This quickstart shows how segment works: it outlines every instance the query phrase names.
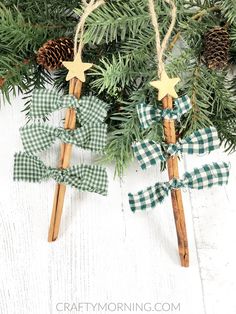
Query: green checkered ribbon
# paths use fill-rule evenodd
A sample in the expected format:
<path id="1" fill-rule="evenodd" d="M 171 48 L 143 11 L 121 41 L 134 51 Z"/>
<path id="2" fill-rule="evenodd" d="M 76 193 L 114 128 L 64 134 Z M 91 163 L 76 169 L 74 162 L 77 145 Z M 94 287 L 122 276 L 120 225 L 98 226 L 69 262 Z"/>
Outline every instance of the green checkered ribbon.
<path id="1" fill-rule="evenodd" d="M 97 152 L 102 151 L 106 144 L 107 125 L 102 123 L 90 123 L 83 126 L 75 130 L 68 130 L 61 128 L 56 128 L 46 125 L 40 124 L 36 124 L 28 125 L 20 129 L 22 141 L 24 148 L 27 152 L 34 153 L 40 152 L 49 148 L 54 142 L 58 137 L 62 142 L 73 144 L 84 149 L 88 149 Z"/>
<path id="2" fill-rule="evenodd" d="M 77 110 L 78 118 L 80 124 L 90 123 L 97 122 L 103 122 L 107 114 L 108 104 L 100 100 L 94 96 L 84 96 L 79 99 L 72 95 L 68 95 L 62 96 L 57 92 L 52 90 L 42 89 L 37 89 L 33 91 L 32 99 L 30 109 L 30 116 L 33 118 L 40 118 L 44 117 L 50 113 L 62 108 L 73 108 Z"/>
<path id="3" fill-rule="evenodd" d="M 174 109 L 164 109 L 164 110 L 156 108 L 154 106 L 144 103 L 138 104 L 136 108 L 141 125 L 143 129 L 149 128 L 153 123 L 161 121 L 161 119 L 177 119 L 179 120 L 181 116 L 190 110 L 192 106 L 191 103 L 190 98 L 186 95 L 180 98 L 179 98 L 174 101 Z"/>
<path id="4" fill-rule="evenodd" d="M 138 161 L 140 165 L 141 169 L 145 170 L 161 161 L 165 161 L 168 155 L 171 156 L 183 153 L 192 154 L 202 154 L 209 153 L 214 150 L 220 148 L 220 142 L 218 137 L 217 130 L 213 127 L 198 130 L 193 133 L 189 136 L 179 141 L 175 144 L 164 144 L 166 153 L 162 149 L 160 145 L 154 141 L 151 141 L 147 139 L 145 140 L 133 143 L 132 147 L 134 154 Z"/>
<path id="5" fill-rule="evenodd" d="M 183 179 L 178 179 L 174 178 L 168 182 L 158 183 L 134 194 L 129 193 L 129 201 L 131 209 L 134 213 L 137 210 L 147 210 L 153 208 L 158 204 L 162 202 L 171 190 L 183 188 L 197 189 L 200 190 L 204 188 L 209 188 L 216 185 L 222 185 L 228 183 L 229 173 L 229 164 L 224 162 L 220 163 L 215 163 L 202 166 L 204 167 L 194 169 L 192 172 L 186 172 L 183 177 Z"/>
<path id="6" fill-rule="evenodd" d="M 24 152 L 20 152 L 15 154 L 14 165 L 14 180 L 21 180 L 31 182 L 41 182 L 46 179 L 53 178 L 56 182 L 72 186 L 82 191 L 94 192 L 103 195 L 107 195 L 107 189 L 108 183 L 106 170 L 102 167 L 98 165 L 76 165 L 66 169 L 59 169 L 45 166 L 43 162 L 37 157 Z"/>

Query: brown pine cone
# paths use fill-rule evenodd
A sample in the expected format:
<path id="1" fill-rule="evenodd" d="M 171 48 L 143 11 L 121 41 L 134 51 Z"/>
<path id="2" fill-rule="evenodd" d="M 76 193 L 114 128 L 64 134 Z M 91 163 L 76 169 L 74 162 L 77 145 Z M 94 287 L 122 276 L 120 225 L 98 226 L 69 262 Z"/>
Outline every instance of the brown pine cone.
<path id="1" fill-rule="evenodd" d="M 207 32 L 204 37 L 204 47 L 203 56 L 206 64 L 208 68 L 215 69 L 222 69 L 226 67 L 228 65 L 229 57 L 230 40 L 228 30 L 222 27 L 215 27 Z"/>
<path id="2" fill-rule="evenodd" d="M 49 71 L 53 71 L 62 67 L 62 61 L 69 61 L 73 60 L 74 54 L 74 46 L 73 42 L 70 38 L 62 37 L 57 39 L 52 40 L 48 40 L 45 44 L 44 42 L 43 46 L 38 50 L 37 55 L 37 63 L 40 65 L 45 69 Z"/>
<path id="3" fill-rule="evenodd" d="M 0 78 L 0 88 L 2 88 L 5 82 L 5 78 L 1 77 Z"/>

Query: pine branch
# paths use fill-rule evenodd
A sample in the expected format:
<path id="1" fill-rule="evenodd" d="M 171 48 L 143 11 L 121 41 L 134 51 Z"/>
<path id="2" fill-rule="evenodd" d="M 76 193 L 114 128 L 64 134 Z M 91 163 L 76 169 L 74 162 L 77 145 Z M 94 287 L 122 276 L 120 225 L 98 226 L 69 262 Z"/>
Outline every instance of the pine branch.
<path id="1" fill-rule="evenodd" d="M 219 2 L 222 10 L 222 12 L 226 18 L 228 23 L 236 25 L 236 2 L 233 0 L 223 0 Z"/>
<path id="2" fill-rule="evenodd" d="M 154 33 L 150 24 L 145 19 L 143 13 L 147 13 L 143 3 L 138 6 L 138 1 L 132 0 L 131 4 L 132 10 L 127 12 L 124 6 L 120 7 L 122 1 L 118 1 L 103 11 L 102 9 L 97 13 L 96 17 L 92 15 L 87 27 L 86 37 L 88 42 L 118 41 L 119 53 L 101 59 L 99 65 L 95 67 L 92 74 L 96 78 L 92 84 L 94 90 L 101 92 L 107 91 L 107 93 L 116 97 L 120 97 L 122 88 L 130 88 L 129 100 L 132 100 L 131 104 L 125 104 L 128 99 L 120 98 L 124 105 L 123 110 L 113 114 L 111 120 L 117 122 L 115 130 L 110 133 L 110 138 L 106 153 L 106 160 L 116 159 L 117 163 L 117 172 L 120 174 L 133 158 L 130 146 L 134 139 L 152 137 L 161 142 L 163 130 L 160 124 L 144 133 L 139 127 L 139 123 L 136 118 L 135 105 L 142 101 L 155 103 L 156 93 L 150 86 L 149 82 L 156 78 L 156 66 Z M 226 72 L 215 72 L 206 68 L 201 62 L 201 56 L 203 48 L 203 36 L 205 32 L 225 21 L 220 8 L 220 4 L 212 0 L 205 1 L 193 0 L 191 1 L 178 1 L 178 20 L 169 50 L 166 55 L 166 62 L 167 72 L 172 76 L 180 76 L 182 81 L 179 85 L 179 96 L 186 93 L 192 98 L 193 110 L 182 119 L 177 129 L 183 136 L 203 127 L 214 125 L 218 128 L 217 121 L 221 119 L 227 120 L 226 113 L 233 115 L 236 114 L 232 97 L 232 91 L 225 80 Z M 164 34 L 168 23 L 165 7 L 158 6 L 158 11 L 165 14 L 160 14 L 159 23 L 161 27 L 161 33 Z M 229 146 L 233 143 L 231 130 L 227 133 L 220 133 Z M 119 18 L 114 22 L 113 12 L 117 13 L 117 7 L 120 11 Z M 139 23 L 138 15 L 144 19 L 143 25 Z M 118 37 L 118 32 L 123 30 L 122 36 Z M 131 17 L 135 13 L 137 21 Z M 140 28 L 139 34 L 136 29 L 136 25 Z M 125 18 L 130 18 L 130 24 Z"/>
<path id="3" fill-rule="evenodd" d="M 38 49 L 47 39 L 60 37 L 65 35 L 69 31 L 72 35 L 77 18 L 71 16 L 72 12 L 71 3 L 66 6 L 66 2 L 64 1 L 57 5 L 55 0 L 44 0 L 39 3 L 34 1 L 27 0 L 23 2 L 8 0 L 0 4 L 0 77 L 4 78 L 4 83 L 1 89 L 5 100 L 9 101 L 9 94 L 13 92 L 14 95 L 20 92 L 27 93 L 32 90 L 32 86 L 44 86 L 48 81 L 49 77 L 47 73 L 37 66 L 36 62 L 35 53 Z M 72 1 L 74 6 L 76 1 Z M 36 83 L 41 80 L 40 84 Z"/>
<path id="4" fill-rule="evenodd" d="M 219 136 L 221 140 L 221 142 L 224 147 L 226 152 L 231 153 L 232 153 L 236 151 L 236 119 L 235 115 L 228 115 L 223 118 L 225 119 L 214 119 L 214 125 L 216 125 Z"/>
<path id="5" fill-rule="evenodd" d="M 0 36 L 1 40 L 0 45 L 1 53 L 2 55 L 2 51 L 18 52 L 19 55 L 23 52 L 32 52 L 36 48 L 34 43 L 42 42 L 45 38 L 45 30 L 43 29 L 33 27 L 30 22 L 26 22 L 20 12 L 16 10 L 14 13 L 10 10 L 6 8 L 2 5 L 0 5 Z"/>
<path id="6" fill-rule="evenodd" d="M 85 36 L 85 42 L 89 42 L 99 44 L 105 41 L 110 42 L 114 40 L 119 40 L 123 41 L 127 36 L 134 38 L 137 34 L 141 34 L 141 29 L 147 28 L 150 23 L 149 15 L 146 7 L 142 0 L 130 0 L 128 4 L 127 1 L 121 0 L 107 2 L 106 6 L 102 6 L 91 14 L 86 21 L 87 27 L 88 25 Z M 79 15 L 81 14 L 81 10 L 76 8 L 75 13 Z"/>
<path id="7" fill-rule="evenodd" d="M 157 78 L 154 34 L 149 15 L 147 1 L 137 0 L 107 0 L 106 5 L 102 6 L 89 17 L 86 24 L 84 60 L 92 62 L 96 65 L 87 77 L 86 85 L 83 91 L 84 95 L 99 94 L 107 102 L 111 104 L 108 121 L 110 133 L 105 159 L 109 161 L 116 161 L 119 176 L 134 157 L 130 146 L 135 139 L 150 138 L 159 142 L 163 142 L 163 129 L 161 124 L 157 124 L 144 132 L 140 127 L 135 107 L 139 103 L 144 101 L 153 104 L 160 105 L 156 99 L 156 91 L 151 88 L 149 82 Z M 235 75 L 230 82 L 226 79 L 228 71 L 218 72 L 209 69 L 202 63 L 203 39 L 204 33 L 215 26 L 227 25 L 231 35 L 231 63 L 236 63 L 236 40 L 235 21 L 236 15 L 235 4 L 233 0 L 180 0 L 176 1 L 178 14 L 176 26 L 165 59 L 167 71 L 170 76 L 180 76 L 182 81 L 178 86 L 179 95 L 187 94 L 192 98 L 193 110 L 182 118 L 177 127 L 182 136 L 202 127 L 213 125 L 217 128 L 223 144 L 229 152 L 236 148 L 235 131 L 235 100 L 236 90 Z M 35 52 L 46 40 L 67 35 L 72 36 L 81 11 L 73 8 L 80 6 L 81 1 L 73 0 L 69 1 L 43 0 L 39 2 L 31 0 L 3 0 L 0 9 L 0 77 L 4 77 L 3 92 L 7 98 L 10 92 L 25 91 L 27 98 L 35 87 L 43 87 L 50 79 L 49 74 L 36 65 Z M 157 1 L 156 9 L 159 15 L 159 23 L 162 38 L 169 24 L 169 6 L 163 1 Z M 65 81 L 66 69 L 61 69 L 55 73 L 53 85 L 64 92 L 68 92 L 68 85 Z"/>
<path id="8" fill-rule="evenodd" d="M 93 70 L 92 69 L 92 73 L 93 77 L 100 76 L 92 82 L 92 86 L 97 89 L 99 94 L 105 90 L 111 95 L 117 95 L 120 89 L 124 88 L 126 84 L 131 84 L 129 83 L 133 81 L 133 77 L 138 74 L 133 71 L 131 72 L 129 66 L 128 68 L 127 60 L 124 60 L 119 54 L 118 57 L 114 56 L 112 57 L 112 61 L 105 59 L 100 60 L 100 65 L 95 66 Z"/>
<path id="9" fill-rule="evenodd" d="M 50 28 L 56 30 L 57 26 L 59 29 L 62 27 L 67 30 L 71 33 L 73 32 L 73 26 L 77 20 L 73 14 L 73 9 L 82 1 L 74 0 L 69 1 L 65 0 L 60 1 L 54 0 L 42 0 L 39 2 L 31 0 L 20 1 L 18 0 L 3 0 L 2 2 L 5 7 L 10 10 L 14 13 L 16 8 L 20 12 L 26 21 L 31 21 L 32 24 L 37 25 L 41 27 L 45 27 L 50 26 Z"/>
<path id="10" fill-rule="evenodd" d="M 194 130 L 213 125 L 217 126 L 217 121 L 227 121 L 227 116 L 236 116 L 236 111 L 235 98 L 232 93 L 230 84 L 225 78 L 225 74 L 222 72 L 213 72 L 204 66 L 196 64 L 190 77 L 186 83 L 186 92 L 191 98 L 192 106 L 192 111 L 187 116 L 181 129 L 184 134 L 191 134 Z"/>

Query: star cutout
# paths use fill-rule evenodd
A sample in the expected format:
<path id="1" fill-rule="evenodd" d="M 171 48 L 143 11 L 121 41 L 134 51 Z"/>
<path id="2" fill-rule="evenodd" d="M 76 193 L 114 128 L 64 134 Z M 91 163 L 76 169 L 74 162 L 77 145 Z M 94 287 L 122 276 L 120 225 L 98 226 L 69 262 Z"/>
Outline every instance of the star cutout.
<path id="1" fill-rule="evenodd" d="M 150 82 L 151 85 L 159 90 L 158 97 L 159 102 L 161 100 L 167 95 L 174 97 L 172 98 L 177 98 L 178 96 L 175 90 L 175 86 L 180 80 L 180 78 L 169 78 L 165 71 L 163 71 L 161 75 L 161 76 L 160 80 Z"/>
<path id="2" fill-rule="evenodd" d="M 81 82 L 85 82 L 85 71 L 86 71 L 92 67 L 94 65 L 91 63 L 83 63 L 79 54 L 77 54 L 74 61 L 65 61 L 61 63 L 69 70 L 66 79 L 68 81 L 75 77 L 79 79 Z"/>

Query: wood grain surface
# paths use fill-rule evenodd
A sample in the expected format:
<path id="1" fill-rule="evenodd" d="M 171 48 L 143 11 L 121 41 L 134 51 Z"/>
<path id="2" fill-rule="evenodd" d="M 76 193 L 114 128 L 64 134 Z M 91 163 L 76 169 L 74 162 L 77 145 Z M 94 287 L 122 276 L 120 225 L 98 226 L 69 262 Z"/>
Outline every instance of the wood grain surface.
<path id="1" fill-rule="evenodd" d="M 0 201 L 0 314 L 39 314 L 78 313 L 78 311 L 58 311 L 57 304 L 86 302 L 97 303 L 113 302 L 120 303 L 157 303 L 180 304 L 180 311 L 174 311 L 183 314 L 236 314 L 236 308 L 236 247 L 234 243 L 236 236 L 236 208 L 234 199 L 236 182 L 236 154 L 228 156 L 219 151 L 203 157 L 195 156 L 187 156 L 180 163 L 180 174 L 204 163 L 222 160 L 231 160 L 231 178 L 227 187 L 198 191 L 183 191 L 183 198 L 191 259 L 190 268 L 180 268 L 176 237 L 170 197 L 153 211 L 133 213 L 129 209 L 127 193 L 137 191 L 160 180 L 167 180 L 167 172 L 161 173 L 157 168 L 141 171 L 135 162 L 127 171 L 123 179 L 113 179 L 114 165 L 108 165 L 109 185 L 109 196 L 105 197 L 88 193 L 80 193 L 68 187 L 66 195 L 58 242 L 47 243 L 47 235 L 55 184 L 52 180 L 41 184 L 33 184 L 13 181 L 13 154 L 22 149 L 18 128 L 25 124 L 22 99 L 12 99 L 12 105 L 3 105 L 0 111 Z M 40 158 L 48 165 L 57 167 L 60 144 L 58 140 L 49 151 L 40 154 Z M 93 154 L 74 149 L 71 164 L 94 162 L 97 157 Z M 62 125 L 65 112 L 53 113 L 49 123 L 56 126 Z M 86 311 L 82 313 L 121 313 L 117 311 L 103 312 Z"/>

